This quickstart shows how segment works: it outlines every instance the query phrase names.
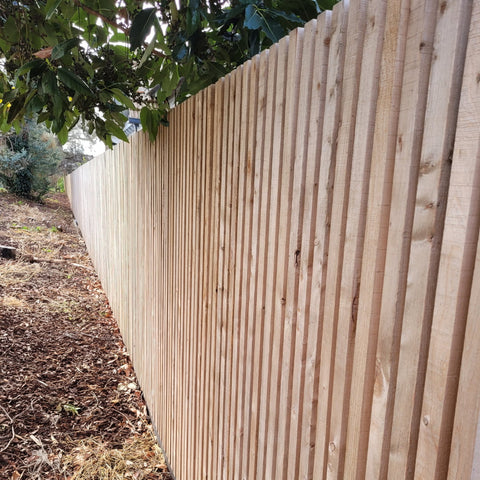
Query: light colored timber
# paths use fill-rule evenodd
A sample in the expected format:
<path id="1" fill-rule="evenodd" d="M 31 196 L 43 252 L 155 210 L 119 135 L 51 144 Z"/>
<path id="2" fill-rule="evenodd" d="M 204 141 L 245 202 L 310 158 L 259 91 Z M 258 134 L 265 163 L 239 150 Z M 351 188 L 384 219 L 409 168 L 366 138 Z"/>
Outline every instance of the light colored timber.
<path id="1" fill-rule="evenodd" d="M 361 315 L 362 289 L 366 284 L 361 284 L 362 260 L 369 258 L 363 249 L 376 248 L 371 244 L 366 246 L 364 240 L 370 183 L 371 163 L 376 122 L 376 111 L 382 65 L 383 41 L 387 34 L 386 29 L 387 2 L 375 1 L 368 4 L 363 42 L 362 64 L 359 82 L 358 99 L 351 164 L 350 185 L 348 204 L 339 306 L 332 394 L 332 405 L 327 478 L 344 478 L 361 479 L 365 477 L 365 463 L 367 444 L 365 440 L 365 426 L 368 422 L 372 379 L 373 375 L 370 352 L 370 342 L 375 338 L 377 326 L 374 317 L 366 317 Z M 347 378 L 337 374 L 343 369 Z"/>
<path id="2" fill-rule="evenodd" d="M 448 476 L 448 480 L 455 480 L 461 478 L 473 480 L 480 474 L 480 440 L 479 436 L 480 414 L 480 384 L 478 380 L 478 367 L 480 360 L 480 324 L 478 320 L 478 313 L 480 309 L 480 267 L 480 245 L 477 243 L 477 254 L 475 262 L 469 307 L 462 358 L 462 365 L 460 374 L 451 448 Z"/>
<path id="3" fill-rule="evenodd" d="M 248 447 L 248 456 L 251 460 L 246 467 L 246 477 L 254 476 L 257 461 L 258 443 L 258 426 L 260 419 L 258 415 L 258 406 L 261 393 L 258 387 L 260 375 L 259 369 L 254 366 L 259 365 L 260 347 L 263 337 L 262 309 L 264 290 L 264 284 L 263 279 L 265 267 L 265 245 L 264 241 L 266 224 L 266 196 L 269 190 L 263 185 L 266 178 L 264 168 L 268 168 L 269 162 L 265 162 L 264 149 L 264 142 L 269 140 L 265 134 L 265 130 L 268 84 L 268 64 L 269 50 L 259 56 L 258 73 L 258 88 L 256 106 L 256 119 L 253 190 L 254 192 L 252 236 L 252 245 L 251 249 L 252 261 L 250 291 L 252 300 L 250 307 L 249 314 L 253 320 L 252 324 L 253 332 L 249 335 L 252 339 L 251 346 L 251 360 L 252 368 L 249 380 L 249 388 L 251 392 Z"/>
<path id="4" fill-rule="evenodd" d="M 326 214 L 326 227 L 325 238 L 329 245 L 324 267 L 326 271 L 322 273 L 323 287 L 325 297 L 322 301 L 321 316 L 321 333 L 319 337 L 318 398 L 317 423 L 313 472 L 314 478 L 327 478 L 330 467 L 328 453 L 343 457 L 345 448 L 339 431 L 334 433 L 333 442 L 330 430 L 332 408 L 342 410 L 343 398 L 340 404 L 333 405 L 332 400 L 334 373 L 336 369 L 335 361 L 337 337 L 341 345 L 348 345 L 348 331 L 338 331 L 339 320 L 338 315 L 341 296 L 342 275 L 346 226 L 352 166 L 352 156 L 362 61 L 363 40 L 366 23 L 366 2 L 355 1 L 340 7 L 338 24 L 340 28 L 336 45 L 331 45 L 331 54 L 335 53 L 332 64 L 335 84 L 327 86 L 327 97 L 337 96 L 336 102 L 331 105 L 339 111 L 332 112 L 338 122 L 328 126 L 326 141 L 334 143 L 331 147 L 326 144 L 325 161 L 331 162 L 328 197 L 328 210 Z M 349 371 L 344 371 L 338 381 L 349 377 Z M 346 320 L 348 326 L 351 322 L 351 313 Z"/>
<path id="5" fill-rule="evenodd" d="M 480 6 L 470 0 L 346 0 L 170 112 L 170 128 L 160 127 L 155 144 L 142 132 L 76 170 L 65 182 L 75 216 L 124 338 L 167 459 L 178 480 L 316 479 L 474 479 L 480 472 L 479 436 L 478 323 L 480 192 L 478 117 Z"/>
<path id="6" fill-rule="evenodd" d="M 480 9 L 478 3 L 474 1 L 472 14 L 467 16 L 471 23 L 467 50 L 453 154 L 449 188 L 434 305 L 424 391 L 421 413 L 415 471 L 419 478 L 426 479 L 443 478 L 447 476 L 458 386 L 474 269 L 480 222 L 480 158 L 478 125 L 480 116 L 479 78 L 479 47 L 477 22 L 480 17 Z M 472 447 L 465 445 L 467 459 Z M 447 28 L 451 31 L 455 25 L 450 24 Z"/>
<path id="7" fill-rule="evenodd" d="M 375 366 L 373 393 L 371 400 L 370 429 L 365 476 L 372 478 L 385 478 L 385 462 L 383 447 L 385 441 L 384 422 L 391 418 L 384 419 L 387 400 L 389 375 L 388 366 L 390 359 L 390 336 L 393 332 L 393 328 L 387 318 L 379 323 L 379 314 L 382 292 L 390 207 L 400 100 L 405 52 L 406 32 L 409 15 L 409 1 L 405 2 L 389 2 L 386 11 L 385 31 L 389 32 L 383 42 L 379 89 L 376 112 L 375 129 L 373 141 L 370 180 L 364 247 L 360 285 L 360 295 L 359 316 L 365 319 L 370 317 L 373 321 L 378 322 L 378 342 Z M 381 374 L 377 368 L 377 364 L 382 366 Z"/>
<path id="8" fill-rule="evenodd" d="M 270 184 L 268 189 L 270 196 L 269 200 L 268 223 L 268 236 L 266 247 L 265 297 L 264 302 L 265 310 L 262 319 L 271 318 L 271 314 L 274 300 L 277 247 L 276 239 L 279 226 L 278 214 L 280 191 L 280 182 L 282 167 L 281 157 L 283 122 L 285 99 L 285 76 L 286 54 L 288 50 L 288 39 L 282 39 L 269 53 L 269 94 L 267 102 L 267 109 L 272 108 L 272 115 L 267 128 L 271 128 L 270 137 L 265 139 L 265 146 L 271 150 L 270 154 L 266 155 L 265 162 L 270 158 L 271 173 Z M 270 387 L 270 382 L 272 367 L 272 341 L 274 333 L 274 327 L 271 322 L 264 322 L 264 341 L 262 346 L 260 399 L 259 416 L 262 420 L 258 427 L 257 467 L 256 476 L 265 477 L 267 448 L 271 447 L 270 433 L 271 423 L 274 419 L 269 408 L 271 398 L 273 393 Z"/>

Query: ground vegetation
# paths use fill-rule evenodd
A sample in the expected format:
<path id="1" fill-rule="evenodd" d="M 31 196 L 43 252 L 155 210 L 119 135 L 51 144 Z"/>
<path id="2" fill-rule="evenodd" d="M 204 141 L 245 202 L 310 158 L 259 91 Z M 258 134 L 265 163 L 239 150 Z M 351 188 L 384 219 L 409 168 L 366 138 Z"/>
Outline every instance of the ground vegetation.
<path id="1" fill-rule="evenodd" d="M 40 200 L 49 190 L 52 184 L 53 177 L 64 158 L 64 154 L 57 138 L 44 127 L 31 120 L 27 120 L 18 132 L 11 129 L 9 133 L 0 137 L 0 185 L 7 189 L 11 193 L 24 197 Z"/>
<path id="2" fill-rule="evenodd" d="M 64 194 L 48 194 L 42 204 L 0 192 L 0 244 L 16 248 L 16 258 L 0 258 L 0 478 L 18 480 L 121 480 L 126 479 L 149 480 L 166 480 L 171 478 L 162 452 L 158 446 L 137 379 L 106 298 L 73 219 Z"/>

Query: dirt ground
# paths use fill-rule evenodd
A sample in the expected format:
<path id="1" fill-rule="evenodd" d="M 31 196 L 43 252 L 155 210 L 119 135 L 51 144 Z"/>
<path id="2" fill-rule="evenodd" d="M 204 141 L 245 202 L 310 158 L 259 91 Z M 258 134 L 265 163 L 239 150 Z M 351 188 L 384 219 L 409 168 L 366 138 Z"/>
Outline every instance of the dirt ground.
<path id="1" fill-rule="evenodd" d="M 15 259 L 0 258 L 0 479 L 69 479 L 171 479 L 163 455 L 155 440 L 144 401 L 117 326 L 73 219 L 65 194 L 53 194 L 46 197 L 44 205 L 28 201 L 0 192 L 0 244 L 15 247 L 18 251 Z"/>

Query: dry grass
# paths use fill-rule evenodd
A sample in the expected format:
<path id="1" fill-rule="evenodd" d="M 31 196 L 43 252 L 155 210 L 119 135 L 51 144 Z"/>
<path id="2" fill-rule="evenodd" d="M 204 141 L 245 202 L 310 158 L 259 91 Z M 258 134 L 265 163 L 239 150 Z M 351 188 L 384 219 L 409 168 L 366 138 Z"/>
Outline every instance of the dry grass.
<path id="1" fill-rule="evenodd" d="M 4 231 L 9 236 L 9 244 L 17 248 L 17 258 L 21 259 L 30 256 L 51 259 L 61 258 L 68 252 L 70 243 L 77 240 L 77 232 L 72 230 L 72 219 L 67 215 L 58 215 L 57 209 L 51 205 L 56 199 L 47 199 L 46 205 L 32 205 L 30 201 L 18 200 L 14 201 L 15 197 L 11 198 L 8 196 L 4 198 L 11 200 L 5 206 L 5 213 L 0 220 Z"/>
<path id="2" fill-rule="evenodd" d="M 11 242 L 17 247 L 17 255 L 20 255 L 20 258 L 25 257 L 32 256 L 51 259 L 61 258 L 68 249 L 69 234 L 63 234 L 60 239 L 59 233 L 52 229 L 57 227 L 51 227 L 51 229 L 43 229 L 40 227 L 30 228 L 32 227 L 23 227 L 20 229 L 16 227 L 11 235 Z"/>
<path id="3" fill-rule="evenodd" d="M 0 259 L 0 306 L 9 334 L 0 337 L 9 349 L 0 366 L 11 375 L 11 384 L 17 394 L 9 412 L 12 421 L 4 422 L 0 449 L 7 447 L 13 462 L 10 466 L 0 462 L 0 480 L 166 480 L 171 478 L 162 453 L 140 402 L 140 392 L 135 382 L 133 369 L 129 363 L 117 368 L 103 368 L 87 351 L 91 348 L 110 365 L 123 363 L 124 348 L 108 335 L 118 335 L 111 325 L 113 321 L 99 283 L 93 274 L 88 256 L 64 202 L 57 208 L 49 198 L 46 204 L 37 206 L 3 193 L 0 197 L 0 243 L 16 248 L 16 260 Z M 68 387 L 76 405 L 90 405 L 88 417 L 81 412 L 74 423 L 66 420 L 57 426 L 57 418 L 70 412 L 49 413 L 58 399 L 69 400 Z M 23 378 L 34 378 L 54 366 L 57 377 L 65 380 L 65 386 L 57 380 L 37 382 L 37 390 L 24 389 Z M 40 412 L 52 419 L 51 427 L 39 422 Z M 55 339 L 55 329 L 63 334 L 60 344 Z M 36 335 L 25 336 L 24 331 L 33 328 Z M 124 383 L 127 389 L 123 391 L 114 387 Z M 112 418 L 107 429 L 103 430 L 108 416 Z M 97 399 L 97 407 L 91 405 L 92 395 Z M 13 395 L 0 389 L 0 396 Z M 18 347 L 18 355 L 11 354 Z M 59 365 L 52 365 L 60 358 Z M 23 360 L 35 358 L 33 362 Z"/>
<path id="4" fill-rule="evenodd" d="M 0 299 L 0 306 L 7 307 L 23 309 L 28 309 L 30 308 L 28 304 L 23 300 L 13 296 L 6 296 Z"/>
<path id="5" fill-rule="evenodd" d="M 134 437 L 126 442 L 121 448 L 112 448 L 98 438 L 92 437 L 81 440 L 72 445 L 72 450 L 67 454 L 63 456 L 61 463 L 66 472 L 70 473 L 69 480 L 118 480 L 127 479 L 144 480 L 161 478 L 161 472 L 168 472 L 163 454 L 151 431 L 147 430 L 143 435 Z"/>
<path id="6" fill-rule="evenodd" d="M 41 266 L 37 264 L 33 264 L 13 261 L 8 261 L 0 263 L 0 286 L 6 287 L 20 283 L 25 283 L 30 281 L 30 280 L 41 272 Z"/>
<path id="7" fill-rule="evenodd" d="M 18 222 L 26 223 L 30 223 L 44 220 L 44 216 L 36 206 L 31 206 L 23 200 L 19 199 L 16 203 L 10 203 L 9 207 L 11 215 L 16 218 Z"/>
<path id="8" fill-rule="evenodd" d="M 47 211 L 43 208 L 39 208 L 39 204 L 34 204 L 30 201 L 18 198 L 15 203 L 10 202 L 8 206 L 9 210 L 9 217 L 14 220 L 11 224 L 12 229 L 16 226 L 30 226 L 33 228 L 38 225 L 47 226 L 49 227 L 55 224 L 55 211 Z M 59 203 L 52 199 L 48 199 L 45 203 Z"/>

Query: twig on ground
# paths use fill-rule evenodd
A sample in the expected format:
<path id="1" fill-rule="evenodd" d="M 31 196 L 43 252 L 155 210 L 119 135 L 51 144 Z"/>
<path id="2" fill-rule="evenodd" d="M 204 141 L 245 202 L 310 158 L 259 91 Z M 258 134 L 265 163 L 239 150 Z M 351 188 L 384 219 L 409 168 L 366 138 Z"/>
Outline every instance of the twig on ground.
<path id="1" fill-rule="evenodd" d="M 47 263 L 66 264 L 85 269 L 93 272 L 94 270 L 90 267 L 75 263 L 71 263 L 66 260 L 58 259 L 52 259 L 33 257 L 33 256 L 28 258 L 29 261 L 33 263 L 43 263 L 43 262 Z"/>
<path id="2" fill-rule="evenodd" d="M 8 418 L 10 420 L 12 432 L 12 436 L 10 440 L 5 447 L 1 448 L 0 451 L 1 452 L 5 451 L 10 445 L 15 438 L 15 432 L 12 419 L 4 407 L 0 405 L 0 407 Z"/>

